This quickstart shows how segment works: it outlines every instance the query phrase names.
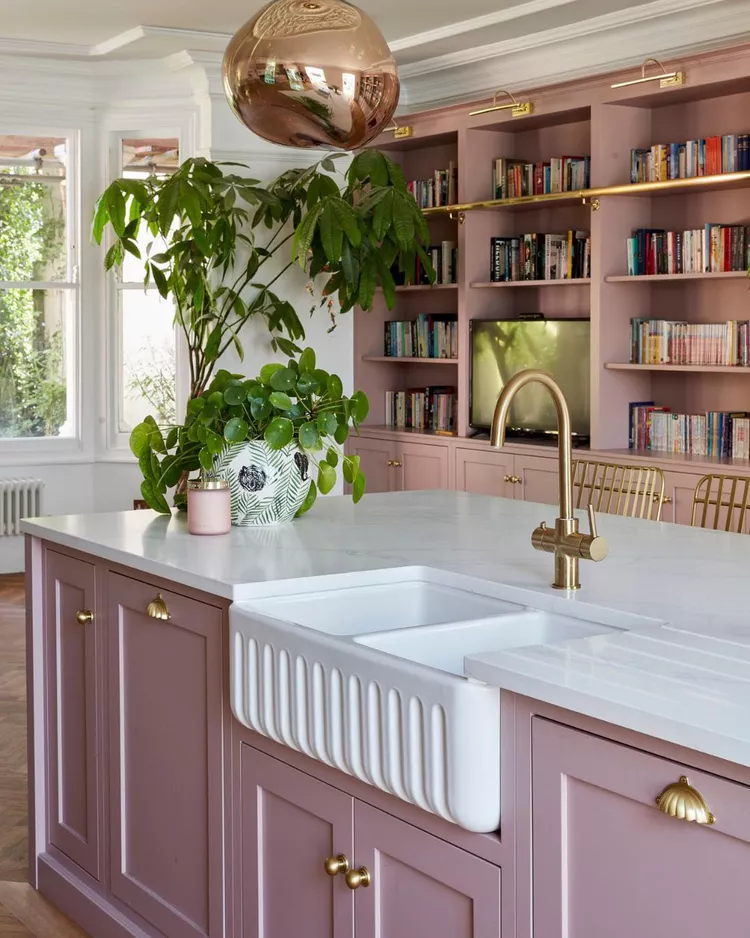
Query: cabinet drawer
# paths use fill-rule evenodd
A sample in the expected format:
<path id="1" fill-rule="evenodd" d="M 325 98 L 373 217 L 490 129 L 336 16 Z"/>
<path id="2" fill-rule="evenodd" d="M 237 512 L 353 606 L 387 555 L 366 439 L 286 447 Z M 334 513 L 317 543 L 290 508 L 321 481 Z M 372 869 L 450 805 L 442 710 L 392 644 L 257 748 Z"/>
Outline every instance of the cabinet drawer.
<path id="1" fill-rule="evenodd" d="M 689 938 L 743 934 L 750 914 L 750 891 L 747 887 L 747 873 L 750 868 L 750 788 L 650 754 L 538 718 L 533 723 L 533 832 L 534 938 L 603 938 L 632 938 L 637 935 Z M 698 824 L 667 815 L 657 807 L 656 798 L 683 775 L 704 799 L 715 818 L 714 824 Z"/>

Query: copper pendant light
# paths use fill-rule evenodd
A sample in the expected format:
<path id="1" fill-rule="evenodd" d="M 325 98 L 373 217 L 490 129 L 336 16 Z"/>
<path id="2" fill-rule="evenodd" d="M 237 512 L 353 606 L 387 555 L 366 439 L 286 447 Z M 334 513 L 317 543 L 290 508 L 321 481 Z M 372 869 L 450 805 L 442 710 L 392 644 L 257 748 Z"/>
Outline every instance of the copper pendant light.
<path id="1" fill-rule="evenodd" d="M 399 99 L 399 82 L 396 64 L 379 29 L 365 13 L 344 0 L 275 0 L 263 8 L 234 35 L 224 55 L 223 77 L 226 94 L 234 113 L 251 131 L 276 144 L 306 148 L 322 147 L 349 150 L 361 147 L 379 134 L 391 119 Z"/>

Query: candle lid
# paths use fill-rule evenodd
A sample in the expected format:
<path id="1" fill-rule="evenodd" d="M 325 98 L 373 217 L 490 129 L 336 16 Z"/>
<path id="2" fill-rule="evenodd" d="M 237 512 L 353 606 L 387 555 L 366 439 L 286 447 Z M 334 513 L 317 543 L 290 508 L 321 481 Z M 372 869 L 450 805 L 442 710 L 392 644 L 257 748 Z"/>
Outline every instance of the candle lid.
<path id="1" fill-rule="evenodd" d="M 230 488 L 227 479 L 213 477 L 209 478 L 192 480 L 188 482 L 188 488 L 192 490 L 218 490 Z"/>

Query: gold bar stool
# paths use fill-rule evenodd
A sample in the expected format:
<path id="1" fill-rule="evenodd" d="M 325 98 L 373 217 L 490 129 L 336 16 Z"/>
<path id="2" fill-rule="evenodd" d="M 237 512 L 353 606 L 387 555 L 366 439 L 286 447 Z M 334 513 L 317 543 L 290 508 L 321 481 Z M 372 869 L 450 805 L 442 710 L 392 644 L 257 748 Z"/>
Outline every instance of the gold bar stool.
<path id="1" fill-rule="evenodd" d="M 665 484 L 663 472 L 658 467 L 636 466 L 579 459 L 573 462 L 573 482 L 575 507 L 586 509 L 591 504 L 597 512 L 615 514 L 620 516 L 659 521 L 665 499 L 664 494 Z"/>
<path id="2" fill-rule="evenodd" d="M 747 533 L 746 522 L 750 498 L 750 478 L 720 474 L 707 474 L 700 479 L 696 486 L 693 499 L 691 522 L 692 526 L 735 533 Z"/>

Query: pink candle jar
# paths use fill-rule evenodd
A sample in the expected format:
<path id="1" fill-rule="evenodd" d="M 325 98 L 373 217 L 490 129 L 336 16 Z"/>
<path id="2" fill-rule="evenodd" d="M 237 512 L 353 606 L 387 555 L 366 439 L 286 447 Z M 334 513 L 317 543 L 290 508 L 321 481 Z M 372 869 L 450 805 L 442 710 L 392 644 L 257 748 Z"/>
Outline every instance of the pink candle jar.
<path id="1" fill-rule="evenodd" d="M 210 478 L 189 482 L 187 495 L 188 533 L 198 535 L 218 535 L 230 533 L 231 525 L 230 492 L 228 482 L 223 479 Z"/>

